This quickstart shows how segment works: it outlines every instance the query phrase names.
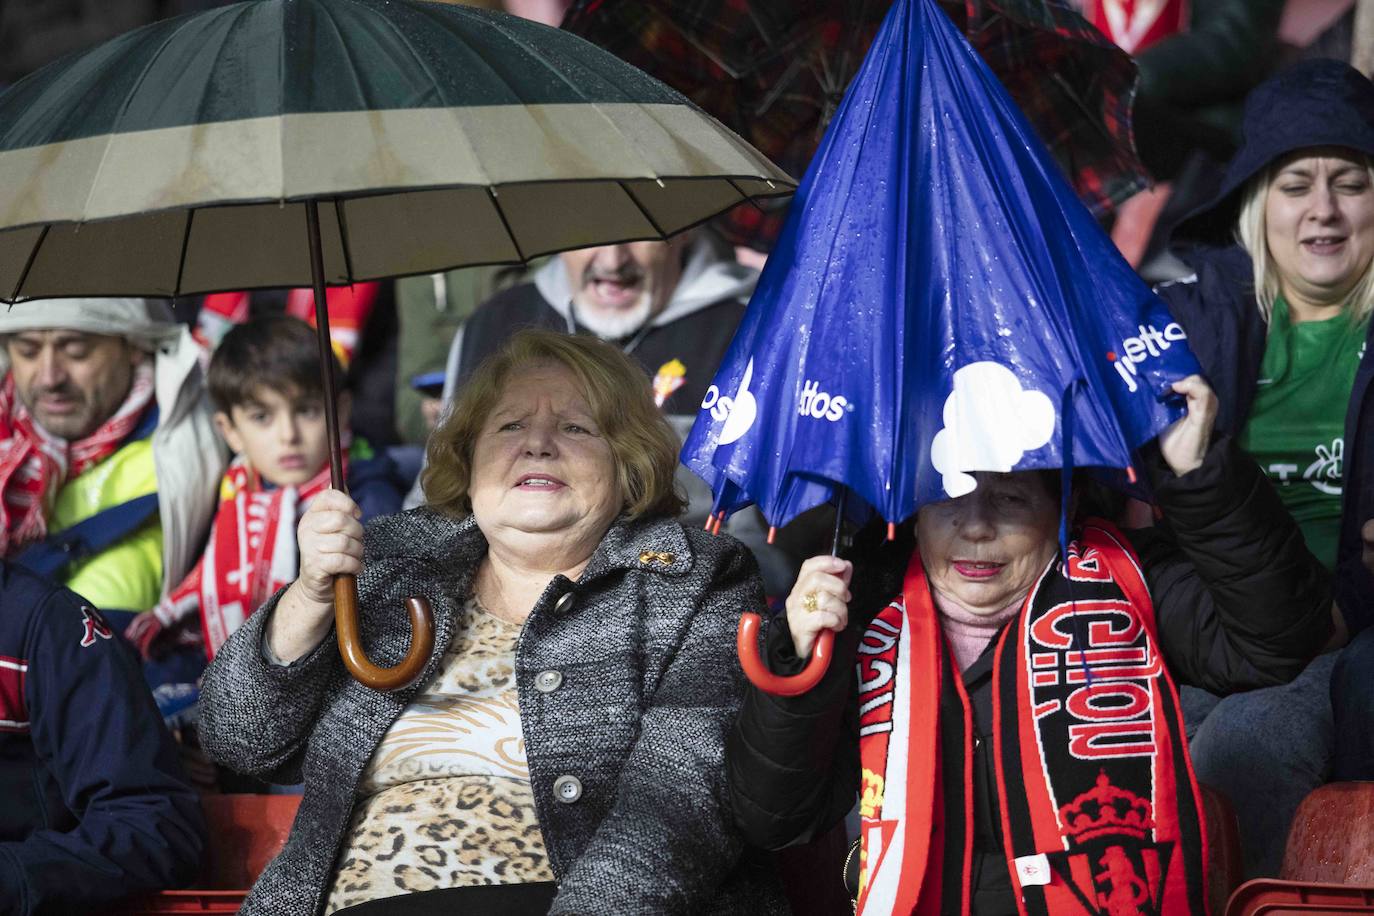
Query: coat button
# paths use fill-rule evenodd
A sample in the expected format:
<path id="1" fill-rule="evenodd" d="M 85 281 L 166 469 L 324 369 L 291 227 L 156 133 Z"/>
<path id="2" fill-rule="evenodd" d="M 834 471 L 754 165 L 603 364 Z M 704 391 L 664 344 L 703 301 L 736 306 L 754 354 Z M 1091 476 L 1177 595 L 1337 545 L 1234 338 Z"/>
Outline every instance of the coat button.
<path id="1" fill-rule="evenodd" d="M 573 592 L 567 592 L 558 598 L 553 607 L 553 611 L 558 614 L 566 614 L 571 610 L 575 603 L 576 599 Z"/>
<path id="2" fill-rule="evenodd" d="M 554 795 L 561 802 L 569 804 L 577 802 L 581 797 L 583 790 L 582 784 L 576 776 L 564 775 L 557 778 L 554 783 Z"/>
<path id="3" fill-rule="evenodd" d="M 557 690 L 561 685 L 563 681 L 563 676 L 561 672 L 556 670 L 546 670 L 538 673 L 534 680 L 534 685 L 537 691 L 544 693 L 548 693 Z"/>

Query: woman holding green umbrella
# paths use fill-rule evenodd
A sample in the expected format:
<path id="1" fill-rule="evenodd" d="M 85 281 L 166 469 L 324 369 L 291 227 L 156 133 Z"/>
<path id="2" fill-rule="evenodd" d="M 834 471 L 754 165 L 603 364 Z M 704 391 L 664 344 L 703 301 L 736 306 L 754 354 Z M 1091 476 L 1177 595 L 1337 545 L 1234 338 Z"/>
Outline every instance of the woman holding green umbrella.
<path id="1" fill-rule="evenodd" d="M 756 564 L 744 546 L 675 522 L 681 504 L 672 488 L 678 440 L 657 410 L 640 368 L 611 345 L 586 337 L 525 330 L 478 369 L 431 440 L 425 487 L 431 506 L 361 526 L 348 497 L 328 490 L 314 500 L 300 524 L 301 575 L 222 646 L 204 679 L 201 728 L 208 753 L 234 768 L 271 780 L 305 779 L 305 796 L 287 845 L 262 876 L 242 910 L 246 914 L 327 913 L 362 902 L 360 913 L 481 912 L 625 913 L 762 914 L 785 911 L 775 877 L 749 860 L 720 799 L 724 797 L 723 741 L 742 695 L 731 636 L 740 612 L 763 599 Z M 357 574 L 367 644 L 382 657 L 399 657 L 408 641 L 400 601 L 418 591 L 436 611 L 437 634 L 418 687 L 386 695 L 351 682 L 328 642 L 333 616 L 332 576 Z M 411 900 L 365 901 L 429 890 Z"/>
<path id="2" fill-rule="evenodd" d="M 514 262 L 577 247 L 673 235 L 747 200 L 788 195 L 795 183 L 753 149 L 669 88 L 575 36 L 518 18 L 449 4 L 375 0 L 253 0 L 149 25 L 32 74 L 0 96 L 0 302 L 78 295 L 174 296 L 262 287 L 314 287 L 322 357 L 329 355 L 324 287 L 476 264 Z M 376 687 L 393 689 L 413 681 L 427 653 L 423 607 L 415 606 L 416 639 L 404 663 L 387 672 L 369 663 L 361 647 L 351 586 L 341 578 L 337 603 L 340 646 L 351 672 Z M 336 421 L 330 413 L 334 485 L 343 487 Z M 327 408 L 334 403 L 331 375 L 325 370 Z"/>
<path id="3" fill-rule="evenodd" d="M 155 24 L 38 72 L 0 96 L 0 299 L 13 302 L 62 295 L 181 295 L 246 288 L 314 285 L 322 351 L 328 353 L 324 287 L 483 263 L 515 262 L 556 251 L 674 234 L 747 200 L 788 195 L 795 182 L 684 98 L 577 37 L 511 17 L 447 4 L 388 0 L 258 0 Z M 558 887 L 530 892 L 555 912 L 768 912 L 779 899 L 764 875 L 739 860 L 740 844 L 719 813 L 719 736 L 738 696 L 729 635 L 697 632 L 729 616 L 729 601 L 692 617 L 711 588 L 693 578 L 694 600 L 683 602 L 688 552 L 669 539 L 629 545 L 611 525 L 586 557 L 582 577 L 543 578 L 559 588 L 507 604 L 524 589 L 497 588 L 491 604 L 522 632 L 549 625 L 549 639 L 521 637 L 512 675 L 521 717 L 545 722 L 528 789 Z M 303 712 L 223 689 L 231 666 L 263 664 L 259 628 L 242 629 L 210 672 L 204 732 L 219 755 L 307 780 L 297 832 L 248 901 L 246 913 L 314 914 L 326 908 L 363 768 L 381 736 L 437 675 L 470 614 L 464 605 L 487 541 L 456 495 L 448 515 L 404 516 L 368 535 L 394 554 L 390 565 L 362 569 L 361 609 L 340 576 L 333 593 L 335 629 L 348 672 L 374 686 L 348 682 L 327 637 L 293 665 L 263 667 L 260 692 L 291 682 L 316 699 L 315 734 L 273 745 Z M 627 642 L 611 659 L 600 641 L 559 640 L 558 615 L 576 619 L 586 577 L 609 552 L 604 588 L 629 590 L 627 608 L 639 606 L 635 585 L 650 577 L 672 593 L 648 604 L 672 619 L 630 614 L 609 625 L 584 616 L 578 630 Z M 439 821 L 417 846 L 414 873 L 437 870 L 426 857 L 439 851 L 510 879 L 513 849 L 488 833 L 482 851 L 452 842 L 451 824 Z M 741 591 L 758 591 L 750 561 L 737 550 L 699 544 L 698 572 L 716 571 Z M 400 600 L 418 592 L 433 604 L 433 631 L 417 609 L 408 636 Z M 619 517 L 619 491 L 607 486 L 594 514 L 606 525 Z M 431 573 L 446 545 L 465 563 L 441 583 Z M 612 371 L 616 405 L 643 380 Z M 669 533 L 668 500 L 646 519 Z M 519 482 L 532 493 L 556 492 L 555 481 Z M 589 436 L 598 415 L 558 434 Z M 326 592 L 312 560 L 314 611 Z M 448 443 L 456 453 L 475 448 L 469 439 Z M 558 388 L 588 398 L 592 385 Z M 397 668 L 378 670 L 364 649 Z M 539 884 L 527 869 L 515 887 Z M 484 900 L 472 911 L 499 912 Z"/>

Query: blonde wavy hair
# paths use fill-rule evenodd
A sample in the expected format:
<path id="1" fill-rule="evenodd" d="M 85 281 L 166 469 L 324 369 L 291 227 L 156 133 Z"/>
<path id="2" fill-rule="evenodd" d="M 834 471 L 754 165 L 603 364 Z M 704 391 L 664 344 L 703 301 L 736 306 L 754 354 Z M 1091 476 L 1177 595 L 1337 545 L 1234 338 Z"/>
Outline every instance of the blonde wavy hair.
<path id="1" fill-rule="evenodd" d="M 422 484 L 429 506 L 451 517 L 464 517 L 472 513 L 471 488 L 475 443 L 509 381 L 523 371 L 551 363 L 569 369 L 576 378 L 602 438 L 608 443 L 613 457 L 625 516 L 632 518 L 648 515 L 678 516 L 686 504 L 674 485 L 680 442 L 652 400 L 650 383 L 643 370 L 616 348 L 593 337 L 532 329 L 517 332 L 499 351 L 486 358 L 458 391 L 450 413 L 430 437 Z"/>
<path id="2" fill-rule="evenodd" d="M 1237 239 L 1251 256 L 1253 265 L 1253 281 L 1258 307 L 1266 323 L 1270 321 L 1274 304 L 1282 293 L 1281 280 L 1267 245 L 1267 224 L 1265 214 L 1265 203 L 1270 183 L 1277 174 L 1276 163 L 1272 163 L 1253 178 L 1244 188 L 1236 229 Z M 1352 289 L 1343 307 L 1352 323 L 1359 323 L 1374 313 L 1374 259 Z M 1374 184 L 1374 165 L 1368 157 L 1363 157 L 1370 182 Z"/>

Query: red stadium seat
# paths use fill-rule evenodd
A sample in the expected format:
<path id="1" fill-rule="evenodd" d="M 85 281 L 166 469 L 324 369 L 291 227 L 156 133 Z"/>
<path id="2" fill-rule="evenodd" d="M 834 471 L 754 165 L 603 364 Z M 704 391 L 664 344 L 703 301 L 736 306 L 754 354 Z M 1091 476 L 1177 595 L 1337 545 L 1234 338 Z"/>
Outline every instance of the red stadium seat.
<path id="1" fill-rule="evenodd" d="M 1367 913 L 1374 914 L 1374 782 L 1329 784 L 1312 792 L 1299 807 L 1289 834 L 1279 881 L 1263 879 L 1248 882 L 1234 893 L 1227 908 L 1228 916 L 1312 916 Z"/>
<path id="2" fill-rule="evenodd" d="M 1210 786 L 1201 785 L 1209 850 L 1208 891 L 1210 910 L 1213 914 L 1223 914 L 1227 899 L 1243 879 L 1243 864 L 1238 819 L 1233 807 L 1225 796 Z"/>
<path id="3" fill-rule="evenodd" d="M 196 889 L 165 892 L 136 900 L 115 911 L 109 916 L 148 916 L 179 913 L 235 913 L 251 885 L 284 844 L 300 802 L 300 795 L 281 795 L 226 794 L 201 796 L 208 827 L 208 843 Z"/>
<path id="4" fill-rule="evenodd" d="M 1289 880 L 1352 885 L 1374 886 L 1374 782 L 1330 783 L 1313 791 L 1299 806 L 1290 830 L 1280 877 Z"/>

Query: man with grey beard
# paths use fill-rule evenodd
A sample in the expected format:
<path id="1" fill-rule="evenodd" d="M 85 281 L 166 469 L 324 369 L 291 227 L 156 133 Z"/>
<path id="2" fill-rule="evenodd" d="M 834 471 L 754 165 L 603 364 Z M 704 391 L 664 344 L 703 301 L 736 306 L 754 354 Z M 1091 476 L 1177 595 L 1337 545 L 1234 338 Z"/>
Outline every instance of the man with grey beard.
<path id="1" fill-rule="evenodd" d="M 642 366 L 652 383 L 655 400 L 681 438 L 686 436 L 733 336 L 759 273 L 735 261 L 728 249 L 705 232 L 688 232 L 664 241 L 639 241 L 568 251 L 554 257 L 527 282 L 496 294 L 476 311 L 459 330 L 449 352 L 443 400 L 445 405 L 484 357 L 498 349 L 515 332 L 528 326 L 596 336 L 617 346 Z M 770 594 L 785 594 L 795 574 L 796 561 L 768 545 L 759 515 L 739 512 L 725 529 L 751 546 L 760 563 Z M 678 479 L 690 502 L 684 522 L 703 523 L 712 505 L 710 490 L 690 472 L 680 468 Z M 407 507 L 423 502 L 418 482 L 407 502 Z"/>
<path id="2" fill-rule="evenodd" d="M 459 331 L 452 346 L 446 372 L 445 402 L 484 358 L 521 328 L 536 327 L 594 335 L 618 346 L 639 363 L 654 381 L 655 400 L 667 415 L 694 416 L 731 339 L 757 278 L 757 272 L 738 263 L 705 233 L 686 233 L 665 241 L 640 241 L 563 252 L 534 274 L 531 281 L 501 292 L 478 308 Z"/>

